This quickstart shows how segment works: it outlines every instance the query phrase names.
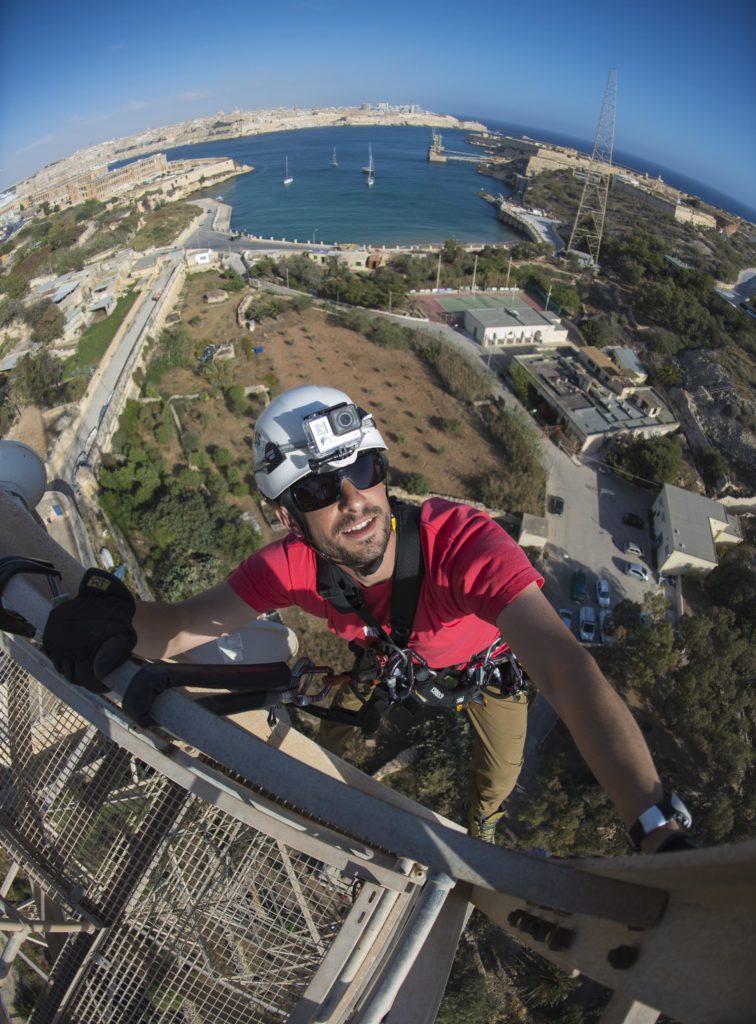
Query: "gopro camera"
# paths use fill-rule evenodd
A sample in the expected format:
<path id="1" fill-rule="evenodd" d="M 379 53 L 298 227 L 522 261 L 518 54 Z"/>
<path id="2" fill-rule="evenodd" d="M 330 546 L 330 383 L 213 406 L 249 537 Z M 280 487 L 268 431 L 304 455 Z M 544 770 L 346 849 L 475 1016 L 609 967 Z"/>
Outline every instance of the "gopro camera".
<path id="1" fill-rule="evenodd" d="M 363 431 L 363 423 L 361 415 L 353 403 L 344 403 L 313 414 L 305 419 L 304 424 L 307 435 L 319 455 L 326 454 L 338 449 L 351 446 L 360 441 Z"/>

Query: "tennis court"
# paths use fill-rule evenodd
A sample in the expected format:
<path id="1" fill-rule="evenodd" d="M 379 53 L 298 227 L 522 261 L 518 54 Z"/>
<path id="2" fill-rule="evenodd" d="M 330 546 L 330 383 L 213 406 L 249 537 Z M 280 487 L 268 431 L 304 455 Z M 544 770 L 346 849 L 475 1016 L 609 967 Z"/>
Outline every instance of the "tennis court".
<path id="1" fill-rule="evenodd" d="M 515 308 L 528 306 L 519 295 L 515 295 L 511 291 L 504 293 L 496 294 L 476 292 L 475 295 L 466 296 L 442 297 L 438 295 L 434 296 L 435 300 L 446 312 L 453 313 L 476 309 Z"/>

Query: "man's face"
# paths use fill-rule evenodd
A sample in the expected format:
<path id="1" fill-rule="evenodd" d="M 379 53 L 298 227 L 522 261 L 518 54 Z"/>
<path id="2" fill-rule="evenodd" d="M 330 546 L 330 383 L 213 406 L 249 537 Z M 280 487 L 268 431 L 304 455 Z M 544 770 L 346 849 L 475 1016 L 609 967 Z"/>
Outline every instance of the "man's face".
<path id="1" fill-rule="evenodd" d="M 359 490 L 348 480 L 343 480 L 338 502 L 316 511 L 302 514 L 313 544 L 322 554 L 347 567 L 358 570 L 384 556 L 391 536 L 391 515 L 384 482 L 364 490 Z"/>

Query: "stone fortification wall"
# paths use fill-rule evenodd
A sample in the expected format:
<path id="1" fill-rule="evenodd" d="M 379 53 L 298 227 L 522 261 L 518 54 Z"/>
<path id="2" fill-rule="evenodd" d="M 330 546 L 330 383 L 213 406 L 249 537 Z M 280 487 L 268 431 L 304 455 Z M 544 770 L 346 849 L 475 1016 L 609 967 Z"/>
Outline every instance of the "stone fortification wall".
<path id="1" fill-rule="evenodd" d="M 544 172 L 567 169 L 574 170 L 574 169 L 587 170 L 590 165 L 590 158 L 573 151 L 562 151 L 542 149 L 539 148 L 536 154 L 529 157 L 525 174 L 532 177 Z"/>

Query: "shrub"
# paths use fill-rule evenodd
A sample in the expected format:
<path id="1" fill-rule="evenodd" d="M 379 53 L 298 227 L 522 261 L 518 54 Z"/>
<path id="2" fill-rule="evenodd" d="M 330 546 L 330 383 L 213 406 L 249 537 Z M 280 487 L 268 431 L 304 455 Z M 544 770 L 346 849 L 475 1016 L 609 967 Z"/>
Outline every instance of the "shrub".
<path id="1" fill-rule="evenodd" d="M 421 472 L 410 472 L 404 474 L 402 480 L 402 486 L 410 493 L 419 495 L 424 494 L 428 494 L 430 490 L 430 484 L 427 478 Z"/>
<path id="2" fill-rule="evenodd" d="M 226 390 L 226 398 L 231 411 L 236 415 L 242 415 L 249 411 L 249 402 L 243 387 L 235 385 Z"/>
<path id="3" fill-rule="evenodd" d="M 482 400 L 489 395 L 492 387 L 491 379 L 481 367 L 442 342 L 427 335 L 422 335 L 417 338 L 414 347 L 419 356 L 435 371 L 450 394 L 463 401 L 473 402 Z"/>

